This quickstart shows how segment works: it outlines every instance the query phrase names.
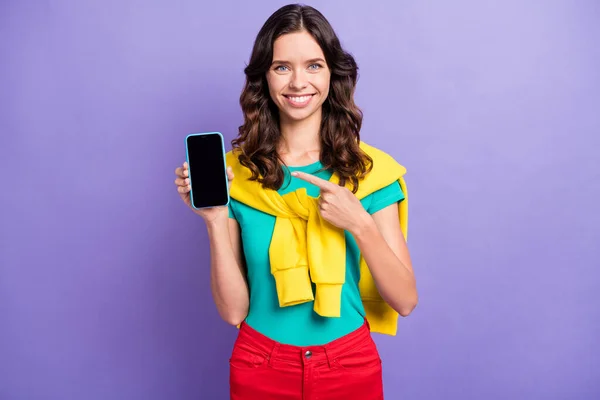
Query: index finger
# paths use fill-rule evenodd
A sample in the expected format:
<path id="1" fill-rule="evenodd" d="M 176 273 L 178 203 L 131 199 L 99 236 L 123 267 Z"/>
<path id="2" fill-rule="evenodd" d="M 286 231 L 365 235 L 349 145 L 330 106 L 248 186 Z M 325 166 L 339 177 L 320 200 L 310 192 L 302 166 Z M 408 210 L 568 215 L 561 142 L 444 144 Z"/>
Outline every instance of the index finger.
<path id="1" fill-rule="evenodd" d="M 310 183 L 318 187 L 322 190 L 329 191 L 336 189 L 338 186 L 329 181 L 320 178 L 303 172 L 296 171 L 291 173 L 291 175 L 301 179 Z"/>

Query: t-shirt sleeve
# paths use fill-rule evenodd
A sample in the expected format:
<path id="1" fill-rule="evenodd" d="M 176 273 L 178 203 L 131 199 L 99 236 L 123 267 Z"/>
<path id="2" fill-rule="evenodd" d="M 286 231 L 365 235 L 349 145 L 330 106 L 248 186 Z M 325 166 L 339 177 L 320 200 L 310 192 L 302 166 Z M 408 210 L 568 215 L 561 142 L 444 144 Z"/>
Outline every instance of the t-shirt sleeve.
<path id="1" fill-rule="evenodd" d="M 397 181 L 371 194 L 371 203 L 367 209 L 369 214 L 373 214 L 390 205 L 404 200 L 405 196 L 402 190 L 398 181 Z"/>
<path id="2" fill-rule="evenodd" d="M 237 220 L 234 209 L 232 200 L 230 199 L 228 206 L 229 216 L 229 218 Z"/>

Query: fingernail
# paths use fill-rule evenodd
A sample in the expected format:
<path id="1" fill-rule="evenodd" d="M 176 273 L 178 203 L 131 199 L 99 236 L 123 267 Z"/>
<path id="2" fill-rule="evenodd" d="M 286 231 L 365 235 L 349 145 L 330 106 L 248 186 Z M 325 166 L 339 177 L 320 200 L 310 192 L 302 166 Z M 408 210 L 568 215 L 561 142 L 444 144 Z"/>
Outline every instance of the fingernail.
<path id="1" fill-rule="evenodd" d="M 298 175 L 297 172 L 292 172 L 291 175 L 293 176 L 297 176 Z"/>

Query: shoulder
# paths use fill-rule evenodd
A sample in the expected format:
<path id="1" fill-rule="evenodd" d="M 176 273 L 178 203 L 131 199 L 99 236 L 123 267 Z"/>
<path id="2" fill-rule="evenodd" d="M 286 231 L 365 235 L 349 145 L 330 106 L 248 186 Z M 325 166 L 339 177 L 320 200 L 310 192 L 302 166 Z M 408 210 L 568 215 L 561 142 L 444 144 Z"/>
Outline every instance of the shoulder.
<path id="1" fill-rule="evenodd" d="M 400 164 L 389 154 L 373 146 L 367 144 L 361 141 L 360 147 L 372 160 L 372 167 L 370 172 L 363 178 L 359 182 L 359 187 L 356 196 L 361 199 L 373 193 L 402 179 L 406 171 L 405 167 Z"/>
<path id="2" fill-rule="evenodd" d="M 240 150 L 229 150 L 225 155 L 226 161 L 228 164 L 233 163 L 238 163 L 239 161 L 238 157 L 239 151 Z"/>
<path id="3" fill-rule="evenodd" d="M 373 161 L 373 167 L 371 173 L 368 175 L 374 175 L 378 176 L 385 175 L 389 176 L 394 175 L 397 177 L 403 176 L 406 172 L 406 168 L 402 165 L 391 155 L 380 149 L 361 141 L 360 147 L 366 154 L 370 156 Z"/>
<path id="4" fill-rule="evenodd" d="M 239 159 L 240 149 L 235 149 L 230 151 L 225 154 L 226 165 L 232 168 L 235 178 L 234 182 L 238 183 L 242 179 L 249 179 L 252 175 L 251 171 L 240 163 Z"/>

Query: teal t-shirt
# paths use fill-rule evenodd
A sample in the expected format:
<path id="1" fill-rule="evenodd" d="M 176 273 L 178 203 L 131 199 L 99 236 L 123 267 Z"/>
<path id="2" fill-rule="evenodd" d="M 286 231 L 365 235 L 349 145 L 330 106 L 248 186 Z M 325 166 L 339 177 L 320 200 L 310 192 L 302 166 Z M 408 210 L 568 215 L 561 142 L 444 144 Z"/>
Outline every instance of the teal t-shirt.
<path id="1" fill-rule="evenodd" d="M 345 335 L 359 328 L 364 322 L 365 313 L 358 288 L 360 251 L 352 235 L 346 231 L 346 279 L 342 288 L 341 311 L 340 317 L 322 317 L 313 311 L 313 301 L 302 304 L 284 307 L 279 306 L 274 278 L 270 273 L 269 249 L 275 222 L 275 217 L 252 208 L 231 198 L 229 209 L 230 218 L 236 219 L 240 227 L 244 254 L 247 266 L 247 276 L 250 292 L 250 303 L 246 323 L 254 329 L 266 336 L 281 343 L 299 346 L 322 345 Z M 319 189 L 306 181 L 291 176 L 289 172 L 298 171 L 312 174 L 326 180 L 330 179 L 332 171 L 323 170 L 320 161 L 310 165 L 301 167 L 284 167 L 285 180 L 278 193 L 282 195 L 305 187 L 309 196 L 318 197 Z M 363 207 L 372 214 L 392 204 L 403 200 L 404 196 L 399 184 L 396 182 L 369 195 L 361 200 Z"/>

